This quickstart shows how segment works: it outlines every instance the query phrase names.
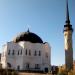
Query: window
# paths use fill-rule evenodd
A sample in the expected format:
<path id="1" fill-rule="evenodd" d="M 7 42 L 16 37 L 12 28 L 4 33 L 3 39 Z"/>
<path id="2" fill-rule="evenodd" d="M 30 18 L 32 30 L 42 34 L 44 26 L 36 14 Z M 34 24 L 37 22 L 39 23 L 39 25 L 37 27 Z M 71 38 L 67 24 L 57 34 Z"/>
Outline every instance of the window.
<path id="1" fill-rule="evenodd" d="M 29 50 L 29 55 L 31 55 L 31 50 Z"/>
<path id="2" fill-rule="evenodd" d="M 27 48 L 25 54 L 27 55 Z"/>
<path id="3" fill-rule="evenodd" d="M 18 70 L 20 70 L 20 66 L 18 64 L 17 69 Z"/>
<path id="4" fill-rule="evenodd" d="M 37 54 L 36 49 L 34 55 L 35 57 Z"/>
<path id="5" fill-rule="evenodd" d="M 20 53 L 22 56 L 22 49 Z"/>
<path id="6" fill-rule="evenodd" d="M 39 51 L 39 56 L 41 56 L 41 51 Z"/>
<path id="7" fill-rule="evenodd" d="M 26 64 L 26 69 L 29 69 L 29 63 Z"/>
<path id="8" fill-rule="evenodd" d="M 19 54 L 19 49 L 18 51 L 18 56 Z"/>
<path id="9" fill-rule="evenodd" d="M 12 55 L 14 55 L 14 51 L 13 49 Z"/>
<path id="10" fill-rule="evenodd" d="M 8 55 L 10 55 L 10 50 L 8 50 Z"/>
<path id="11" fill-rule="evenodd" d="M 35 64 L 35 69 L 40 69 L 40 65 L 39 64 Z"/>

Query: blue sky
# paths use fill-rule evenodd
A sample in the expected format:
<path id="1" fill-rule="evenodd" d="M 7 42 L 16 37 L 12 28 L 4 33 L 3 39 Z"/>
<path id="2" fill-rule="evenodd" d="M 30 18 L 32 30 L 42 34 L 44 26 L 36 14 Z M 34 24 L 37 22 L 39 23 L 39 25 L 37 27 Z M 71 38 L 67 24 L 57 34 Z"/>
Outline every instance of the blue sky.
<path id="1" fill-rule="evenodd" d="M 66 5 L 65 1 L 66 2 L 65 0 L 0 0 L 0 52 L 2 52 L 2 50 L 1 49 L 3 44 L 7 42 L 12 40 L 16 34 L 17 34 L 21 32 L 27 31 L 27 30 L 29 26 L 30 31 L 35 33 L 41 37 L 44 42 L 49 42 L 49 43 L 51 46 L 51 64 L 54 65 L 60 65 L 65 63 L 64 58 L 65 58 L 64 51 L 64 39 L 63 30 L 65 22 L 66 16 L 65 17 L 66 13 L 66 8 L 65 3 Z M 71 23 L 73 26 L 74 31 L 75 29 L 75 7 L 74 9 L 75 5 L 75 0 L 69 0 L 69 10 Z M 73 44 L 74 56 L 74 60 L 75 58 L 75 31 L 73 34 Z"/>

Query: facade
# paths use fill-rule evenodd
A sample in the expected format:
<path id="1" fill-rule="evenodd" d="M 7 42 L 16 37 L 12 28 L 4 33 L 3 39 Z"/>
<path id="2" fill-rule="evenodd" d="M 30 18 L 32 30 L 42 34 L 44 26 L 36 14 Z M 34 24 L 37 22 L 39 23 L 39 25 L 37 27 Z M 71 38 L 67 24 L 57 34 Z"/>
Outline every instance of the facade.
<path id="1" fill-rule="evenodd" d="M 64 33 L 65 47 L 65 66 L 67 70 L 72 70 L 73 68 L 73 52 L 72 41 L 72 37 L 73 29 L 71 23 L 70 25 L 69 13 L 68 4 L 68 0 L 66 0 L 67 2 L 66 6 L 67 5 L 66 9 L 67 8 L 66 20 L 66 24 L 64 26 Z"/>
<path id="2" fill-rule="evenodd" d="M 9 68 L 17 70 L 23 70 L 38 71 L 48 71 L 50 69 L 51 63 L 51 48 L 49 44 L 46 42 L 44 44 L 40 37 L 33 33 L 28 30 L 29 31 L 25 32 L 22 33 L 16 37 L 15 38 L 13 41 L 8 42 L 4 45 L 3 46 L 3 52 L 1 56 L 1 61 L 3 69 L 4 68 Z"/>

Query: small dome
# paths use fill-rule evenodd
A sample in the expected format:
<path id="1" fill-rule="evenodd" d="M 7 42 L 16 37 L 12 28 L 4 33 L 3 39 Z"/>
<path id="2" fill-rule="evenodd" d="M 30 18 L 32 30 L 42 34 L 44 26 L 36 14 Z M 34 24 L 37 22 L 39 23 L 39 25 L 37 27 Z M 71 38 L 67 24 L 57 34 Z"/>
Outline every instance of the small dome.
<path id="1" fill-rule="evenodd" d="M 13 39 L 13 42 L 17 43 L 21 41 L 28 41 L 34 43 L 43 43 L 42 39 L 37 35 L 36 34 L 31 32 L 28 30 L 27 32 L 23 32 L 17 36 L 17 37 Z"/>

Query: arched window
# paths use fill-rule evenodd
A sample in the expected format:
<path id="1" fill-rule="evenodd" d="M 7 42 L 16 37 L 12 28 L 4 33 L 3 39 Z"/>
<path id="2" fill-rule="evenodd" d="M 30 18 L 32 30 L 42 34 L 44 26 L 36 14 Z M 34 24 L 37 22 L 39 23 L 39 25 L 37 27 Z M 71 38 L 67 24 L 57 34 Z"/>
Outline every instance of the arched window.
<path id="1" fill-rule="evenodd" d="M 19 49 L 18 51 L 18 56 L 19 54 Z"/>
<path id="2" fill-rule="evenodd" d="M 29 50 L 29 55 L 31 55 L 31 50 Z"/>
<path id="3" fill-rule="evenodd" d="M 30 67 L 29 63 L 26 63 L 26 69 L 29 69 L 29 65 Z"/>
<path id="4" fill-rule="evenodd" d="M 10 50 L 8 50 L 8 55 L 10 55 Z"/>
<path id="5" fill-rule="evenodd" d="M 40 65 L 39 64 L 35 64 L 35 69 L 40 69 Z"/>
<path id="6" fill-rule="evenodd" d="M 39 51 L 39 56 L 41 56 L 41 51 Z"/>
<path id="7" fill-rule="evenodd" d="M 22 56 L 22 49 L 20 53 Z"/>
<path id="8" fill-rule="evenodd" d="M 34 56 L 38 55 L 37 54 L 37 51 L 35 50 Z"/>
<path id="9" fill-rule="evenodd" d="M 27 55 L 27 48 L 25 54 Z"/>
<path id="10" fill-rule="evenodd" d="M 13 49 L 12 55 L 15 55 L 13 54 L 15 53 Z"/>
<path id="11" fill-rule="evenodd" d="M 20 70 L 20 66 L 18 64 L 17 69 L 18 70 Z"/>

